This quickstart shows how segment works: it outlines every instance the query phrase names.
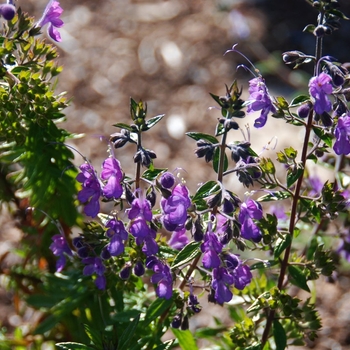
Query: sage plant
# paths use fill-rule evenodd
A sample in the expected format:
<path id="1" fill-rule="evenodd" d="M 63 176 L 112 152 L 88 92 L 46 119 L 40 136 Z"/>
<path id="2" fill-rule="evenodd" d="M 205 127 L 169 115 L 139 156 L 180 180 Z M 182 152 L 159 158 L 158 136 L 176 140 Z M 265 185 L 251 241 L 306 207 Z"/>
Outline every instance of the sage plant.
<path id="1" fill-rule="evenodd" d="M 290 345 L 301 345 L 306 341 L 314 341 L 322 324 L 312 297 L 301 300 L 289 291 L 292 284 L 310 294 L 312 288 L 310 282 L 322 276 L 334 276 L 340 255 L 349 260 L 349 233 L 348 155 L 350 151 L 350 115 L 347 98 L 349 75 L 345 65 L 332 56 L 321 53 L 324 35 L 331 35 L 347 17 L 340 11 L 338 1 L 307 0 L 318 11 L 317 24 L 306 26 L 305 32 L 315 37 L 315 54 L 293 50 L 283 53 L 282 60 L 296 68 L 305 64 L 313 65 L 314 73 L 305 89 L 310 93 L 296 96 L 290 103 L 282 96 L 273 97 L 269 92 L 268 83 L 236 44 L 224 54 L 227 60 L 232 55 L 244 56 L 247 63 L 242 67 L 252 74 L 246 102 L 238 80 L 226 86 L 222 96 L 210 94 L 217 104 L 216 116 L 213 120 L 213 135 L 194 130 L 186 134 L 193 140 L 193 157 L 212 164 L 212 177 L 194 189 L 188 188 L 185 178 L 170 163 L 167 168 L 156 168 L 156 154 L 149 146 L 148 131 L 161 122 L 165 115 L 147 116 L 147 103 L 130 99 L 130 122 L 113 124 L 118 129 L 109 138 L 106 158 L 100 166 L 82 156 L 83 162 L 75 173 L 70 172 L 67 181 L 76 185 L 70 189 L 86 218 L 85 222 L 78 216 L 62 225 L 60 214 L 35 197 L 34 188 L 28 199 L 32 209 L 47 214 L 43 221 L 54 223 L 58 231 L 51 235 L 50 249 L 57 258 L 56 271 L 40 277 L 42 282 L 37 298 L 30 296 L 26 299 L 29 305 L 46 310 L 47 316 L 34 332 L 44 334 L 71 327 L 71 338 L 56 344 L 59 349 L 170 349 L 178 346 L 187 350 L 198 349 L 197 340 L 206 339 L 220 349 L 281 350 Z M 301 154 L 291 146 L 277 151 L 275 159 L 267 158 L 254 144 L 243 125 L 246 114 L 258 113 L 253 126 L 263 132 L 267 122 L 292 124 L 296 131 L 304 130 L 304 138 L 300 146 Z M 60 3 L 51 0 L 37 24 L 30 22 L 20 11 L 9 20 L 7 35 L 14 41 L 23 36 L 23 40 L 40 35 L 40 27 L 48 24 L 48 35 L 56 41 L 62 40 L 57 29 L 63 26 Z M 224 323 L 216 317 L 217 327 L 205 330 L 192 327 L 192 317 L 200 317 L 204 298 L 228 311 L 233 322 Z M 41 141 L 64 151 L 55 158 L 65 175 L 71 159 L 71 146 L 63 146 L 68 133 L 58 138 L 56 130 Z M 331 164 L 335 175 L 324 183 L 308 172 L 311 161 L 319 165 Z M 135 174 L 126 174 L 118 157 L 128 147 L 134 150 Z M 12 69 L 12 80 L 4 94 L 15 93 L 25 81 L 26 71 Z M 230 189 L 228 178 L 235 176 L 245 193 L 243 197 L 237 194 L 241 189 Z M 14 152 L 24 145 L 8 139 L 2 146 Z M 26 142 L 31 127 L 41 130 L 39 119 L 21 131 Z M 9 152 L 1 154 L 1 161 L 11 170 Z M 72 237 L 66 223 L 78 227 L 79 233 Z M 109 203 L 114 209 L 104 213 L 102 203 Z M 168 329 L 173 333 L 170 340 L 163 340 Z M 30 165 L 24 161 L 19 164 L 26 172 Z M 32 172 L 32 185 L 35 180 L 38 172 Z M 0 8 L 4 19 L 8 13 Z M 17 30 L 21 36 L 10 36 Z M 46 126 L 55 127 L 46 119 Z M 227 142 L 229 133 L 234 142 Z"/>

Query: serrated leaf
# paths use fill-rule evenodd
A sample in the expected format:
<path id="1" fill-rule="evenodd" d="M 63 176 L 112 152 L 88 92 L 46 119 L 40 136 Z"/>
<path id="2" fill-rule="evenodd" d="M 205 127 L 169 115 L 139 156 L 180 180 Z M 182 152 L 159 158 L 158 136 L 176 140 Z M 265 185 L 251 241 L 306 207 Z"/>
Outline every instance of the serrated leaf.
<path id="1" fill-rule="evenodd" d="M 155 180 L 158 176 L 160 174 L 168 170 L 165 168 L 163 169 L 148 169 L 142 174 L 142 178 L 146 179 L 150 181 L 151 181 Z"/>
<path id="2" fill-rule="evenodd" d="M 277 258 L 281 255 L 281 254 L 291 243 L 292 239 L 290 234 L 286 234 L 283 238 L 279 237 L 276 242 L 276 244 L 274 250 L 274 257 Z"/>
<path id="3" fill-rule="evenodd" d="M 273 323 L 273 332 L 276 345 L 276 350 L 283 350 L 286 348 L 287 344 L 287 338 L 286 333 L 283 327 L 277 319 L 275 319 Z"/>
<path id="4" fill-rule="evenodd" d="M 213 136 L 208 134 L 197 132 L 187 132 L 186 135 L 193 139 L 197 141 L 201 139 L 209 142 L 213 144 L 217 144 L 220 142 Z"/>
<path id="5" fill-rule="evenodd" d="M 103 346 L 101 338 L 101 334 L 95 329 L 86 324 L 83 324 L 85 332 L 93 344 L 97 346 L 98 347 L 102 348 Z"/>
<path id="6" fill-rule="evenodd" d="M 184 350 L 198 350 L 195 340 L 192 335 L 192 333 L 188 330 L 183 331 L 183 330 L 176 329 L 172 328 L 172 331 L 175 336 L 178 340 L 180 347 Z"/>
<path id="7" fill-rule="evenodd" d="M 172 264 L 171 269 L 173 270 L 179 267 L 188 263 L 198 256 L 200 253 L 199 247 L 201 244 L 201 242 L 195 242 L 193 241 L 188 244 L 176 255 Z"/>
<path id="8" fill-rule="evenodd" d="M 56 343 L 55 346 L 60 349 L 65 350 L 93 350 L 95 349 L 91 347 L 83 344 L 72 342 L 66 342 L 62 343 Z"/>
<path id="9" fill-rule="evenodd" d="M 310 290 L 307 284 L 307 280 L 305 275 L 304 274 L 304 273 L 300 268 L 293 265 L 289 265 L 288 267 L 288 271 L 291 277 L 290 280 L 291 283 L 308 292 L 310 292 Z"/>
<path id="10" fill-rule="evenodd" d="M 163 115 L 160 115 L 153 117 L 146 121 L 146 128 L 143 128 L 143 130 L 148 130 L 157 124 L 165 115 L 166 114 L 161 114 Z"/>
<path id="11" fill-rule="evenodd" d="M 275 191 L 277 192 L 273 192 L 260 197 L 258 200 L 259 202 L 276 201 L 283 200 L 288 198 L 292 196 L 291 195 L 289 192 L 285 191 Z"/>
<path id="12" fill-rule="evenodd" d="M 308 95 L 300 95 L 296 97 L 290 102 L 290 103 L 289 107 L 291 108 L 299 106 L 305 102 L 311 99 L 310 98 Z"/>
<path id="13" fill-rule="evenodd" d="M 140 318 L 140 314 L 132 320 L 124 331 L 121 335 L 118 341 L 118 346 L 117 350 L 127 350 L 129 347 L 130 342 L 135 333 L 136 330 L 139 323 Z"/>
<path id="14" fill-rule="evenodd" d="M 219 162 L 221 150 L 220 146 L 219 148 L 218 146 L 215 150 L 213 158 L 213 168 L 216 173 L 218 173 L 219 166 Z M 223 171 L 225 172 L 228 168 L 228 159 L 225 153 L 224 158 Z"/>

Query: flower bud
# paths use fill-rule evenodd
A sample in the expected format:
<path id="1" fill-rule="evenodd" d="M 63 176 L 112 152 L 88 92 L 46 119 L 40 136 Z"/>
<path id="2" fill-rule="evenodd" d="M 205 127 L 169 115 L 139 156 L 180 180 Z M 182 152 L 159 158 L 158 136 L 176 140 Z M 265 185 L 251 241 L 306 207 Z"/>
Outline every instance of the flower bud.
<path id="1" fill-rule="evenodd" d="M 82 246 L 82 247 L 78 249 L 77 253 L 79 257 L 83 259 L 84 258 L 88 257 L 89 252 L 89 248 L 86 246 Z"/>
<path id="2" fill-rule="evenodd" d="M 185 315 L 181 324 L 181 330 L 187 330 L 189 327 L 189 320 L 188 315 Z"/>
<path id="3" fill-rule="evenodd" d="M 174 186 L 175 181 L 175 177 L 172 173 L 168 172 L 166 172 L 162 174 L 160 178 L 160 183 L 162 186 L 163 187 L 169 189 Z"/>
<path id="4" fill-rule="evenodd" d="M 312 103 L 310 102 L 306 102 L 308 103 L 303 104 L 298 108 L 297 113 L 299 117 L 303 119 L 307 118 L 310 112 L 312 105 Z"/>
<path id="5" fill-rule="evenodd" d="M 83 247 L 83 238 L 80 236 L 78 237 L 73 238 L 72 243 L 74 247 L 79 248 Z"/>
<path id="6" fill-rule="evenodd" d="M 16 13 L 16 9 L 14 5 L 10 4 L 4 4 L 0 6 L 0 12 L 4 19 L 8 20 L 9 21 L 13 19 Z"/>
<path id="7" fill-rule="evenodd" d="M 313 33 L 316 37 L 323 37 L 326 33 L 327 35 L 327 27 L 323 25 L 318 25 L 315 29 Z"/>
<path id="8" fill-rule="evenodd" d="M 104 247 L 101 252 L 100 256 L 103 260 L 107 260 L 111 258 L 111 255 L 108 249 L 106 248 L 108 247 Z"/>
<path id="9" fill-rule="evenodd" d="M 200 219 L 197 219 L 194 224 L 192 228 L 192 232 L 194 240 L 197 242 L 199 242 L 203 240 L 204 235 L 202 226 L 200 222 Z"/>
<path id="10" fill-rule="evenodd" d="M 175 315 L 171 323 L 172 328 L 178 329 L 180 327 L 182 320 L 182 314 L 178 313 L 180 314 Z"/>
<path id="11" fill-rule="evenodd" d="M 129 278 L 131 274 L 131 266 L 129 265 L 127 265 L 120 271 L 119 276 L 122 280 L 126 280 L 129 279 Z"/>
<path id="12" fill-rule="evenodd" d="M 233 212 L 234 211 L 234 207 L 233 203 L 229 200 L 228 200 L 225 198 L 223 203 L 222 210 L 225 214 L 229 214 Z"/>
<path id="13" fill-rule="evenodd" d="M 146 198 L 150 203 L 152 208 L 153 206 L 154 208 L 154 206 L 156 202 L 156 191 L 155 193 L 153 186 L 152 189 L 147 193 Z"/>
<path id="14" fill-rule="evenodd" d="M 140 276 L 144 275 L 145 271 L 145 268 L 142 262 L 141 261 L 137 261 L 134 267 L 134 273 L 135 275 L 140 277 Z"/>

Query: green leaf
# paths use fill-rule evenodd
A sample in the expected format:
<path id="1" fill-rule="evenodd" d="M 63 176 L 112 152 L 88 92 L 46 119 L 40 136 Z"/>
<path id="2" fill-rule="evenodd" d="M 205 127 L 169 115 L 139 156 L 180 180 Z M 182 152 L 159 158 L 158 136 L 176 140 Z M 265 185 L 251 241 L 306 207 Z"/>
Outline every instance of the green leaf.
<path id="1" fill-rule="evenodd" d="M 283 350 L 286 348 L 287 344 L 287 338 L 286 333 L 283 327 L 277 319 L 275 319 L 273 323 L 273 333 L 276 345 L 276 350 Z"/>
<path id="2" fill-rule="evenodd" d="M 309 24 L 302 30 L 305 32 L 313 33 L 315 29 L 315 25 L 311 24 Z"/>
<path id="3" fill-rule="evenodd" d="M 277 201 L 286 199 L 292 196 L 291 195 L 289 192 L 285 191 L 275 191 L 275 192 L 267 194 L 258 198 L 259 203 L 260 202 Z"/>
<path id="4" fill-rule="evenodd" d="M 113 126 L 118 127 L 122 129 L 125 129 L 131 132 L 135 132 L 136 131 L 132 128 L 131 127 L 130 125 L 123 123 L 115 123 L 117 124 L 113 124 Z"/>
<path id="5" fill-rule="evenodd" d="M 183 331 L 183 330 L 176 329 L 172 328 L 172 331 L 177 339 L 178 339 L 181 349 L 186 350 L 198 350 L 195 340 L 192 335 L 192 333 L 188 330 Z"/>
<path id="6" fill-rule="evenodd" d="M 291 244 L 292 238 L 291 240 L 291 236 L 288 232 L 282 239 L 281 237 L 277 239 L 274 251 L 274 257 L 277 258 L 281 255 L 281 253 Z"/>
<path id="7" fill-rule="evenodd" d="M 84 326 L 85 332 L 93 344 L 100 348 L 104 347 L 103 346 L 101 338 L 101 333 L 95 329 L 91 328 L 89 325 L 85 324 L 82 326 Z"/>
<path id="8" fill-rule="evenodd" d="M 289 265 L 288 267 L 288 271 L 291 277 L 290 280 L 291 283 L 308 292 L 310 292 L 310 290 L 307 284 L 307 280 L 305 275 L 301 269 L 300 268 L 293 265 Z"/>
<path id="9" fill-rule="evenodd" d="M 287 175 L 287 187 L 289 188 L 298 180 L 300 176 L 302 176 L 304 169 L 300 167 L 297 167 L 299 168 L 295 171 L 294 172 L 290 171 Z"/>
<path id="10" fill-rule="evenodd" d="M 213 161 L 213 168 L 216 173 L 218 173 L 219 169 L 219 161 L 221 150 L 221 148 L 219 147 L 217 147 L 214 152 Z M 224 158 L 223 171 L 225 172 L 228 168 L 228 159 L 225 153 Z"/>
<path id="11" fill-rule="evenodd" d="M 325 134 L 324 130 L 316 126 L 313 126 L 313 131 L 328 147 L 332 147 L 332 140 L 333 138 L 331 134 Z"/>
<path id="12" fill-rule="evenodd" d="M 285 99 L 284 97 L 280 96 L 276 97 L 276 98 L 278 105 L 278 107 L 282 109 L 283 110 L 288 110 L 288 103 Z"/>
<path id="13" fill-rule="evenodd" d="M 135 318 L 141 313 L 141 311 L 134 309 L 130 309 L 132 310 L 127 310 L 119 312 L 111 316 L 111 320 L 121 323 L 125 323 L 130 322 L 130 319 Z"/>
<path id="14" fill-rule="evenodd" d="M 311 99 L 310 98 L 308 95 L 300 95 L 296 97 L 291 101 L 291 102 L 289 106 L 291 108 L 299 106 L 305 102 Z"/>
<path id="15" fill-rule="evenodd" d="M 199 248 L 201 244 L 201 242 L 195 242 L 193 241 L 186 245 L 176 256 L 172 264 L 171 269 L 173 270 L 179 267 L 188 263 L 198 256 L 200 252 Z"/>
<path id="16" fill-rule="evenodd" d="M 277 260 L 268 260 L 266 261 L 262 261 L 254 264 L 250 266 L 250 270 L 260 269 L 264 268 L 268 268 L 276 265 L 280 262 Z"/>
<path id="17" fill-rule="evenodd" d="M 118 346 L 117 350 L 127 350 L 129 347 L 130 342 L 135 333 L 136 330 L 139 323 L 140 317 L 140 313 L 138 316 L 134 318 L 134 320 L 130 322 L 130 323 L 124 331 L 120 337 L 118 341 Z"/>
<path id="18" fill-rule="evenodd" d="M 146 326 L 154 320 L 164 312 L 171 306 L 173 302 L 172 298 L 170 299 L 159 298 L 155 299 L 153 303 L 148 307 L 147 312 L 145 316 L 145 320 L 142 322 L 142 326 Z"/>
<path id="19" fill-rule="evenodd" d="M 220 184 L 216 181 L 211 180 L 203 184 L 197 191 L 193 199 L 194 202 L 199 199 L 203 199 L 208 197 L 220 191 L 222 189 L 221 188 Z"/>
<path id="20" fill-rule="evenodd" d="M 332 9 L 328 12 L 331 13 L 336 16 L 345 20 L 349 20 L 350 18 L 348 17 L 342 12 L 336 9 Z"/>
<path id="21" fill-rule="evenodd" d="M 158 176 L 160 174 L 168 170 L 165 168 L 163 169 L 148 169 L 142 174 L 142 178 L 146 179 L 150 181 L 151 181 L 155 180 Z"/>
<path id="22" fill-rule="evenodd" d="M 54 345 L 60 349 L 67 350 L 93 350 L 95 349 L 91 347 L 83 344 L 72 342 L 65 342 L 63 343 L 57 343 Z"/>
<path id="23" fill-rule="evenodd" d="M 160 115 L 153 117 L 148 120 L 147 120 L 146 125 L 147 126 L 142 129 L 144 130 L 148 130 L 158 123 L 165 115 L 166 114 L 161 114 L 163 115 Z"/>
<path id="24" fill-rule="evenodd" d="M 193 139 L 197 141 L 201 139 L 204 140 L 205 140 L 213 144 L 217 144 L 220 142 L 213 136 L 208 134 L 197 132 L 187 132 L 186 135 Z"/>

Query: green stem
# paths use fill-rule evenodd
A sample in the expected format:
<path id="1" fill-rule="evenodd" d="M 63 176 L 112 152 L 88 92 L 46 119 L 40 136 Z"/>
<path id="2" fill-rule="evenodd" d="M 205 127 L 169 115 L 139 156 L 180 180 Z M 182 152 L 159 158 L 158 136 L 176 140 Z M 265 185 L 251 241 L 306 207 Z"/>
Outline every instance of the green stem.
<path id="1" fill-rule="evenodd" d="M 141 169 L 141 161 L 136 163 L 136 167 L 135 184 L 135 189 L 139 189 L 140 187 Z M 140 150 L 142 146 L 141 137 L 141 131 L 139 131 L 138 134 L 137 151 L 139 151 Z"/>

